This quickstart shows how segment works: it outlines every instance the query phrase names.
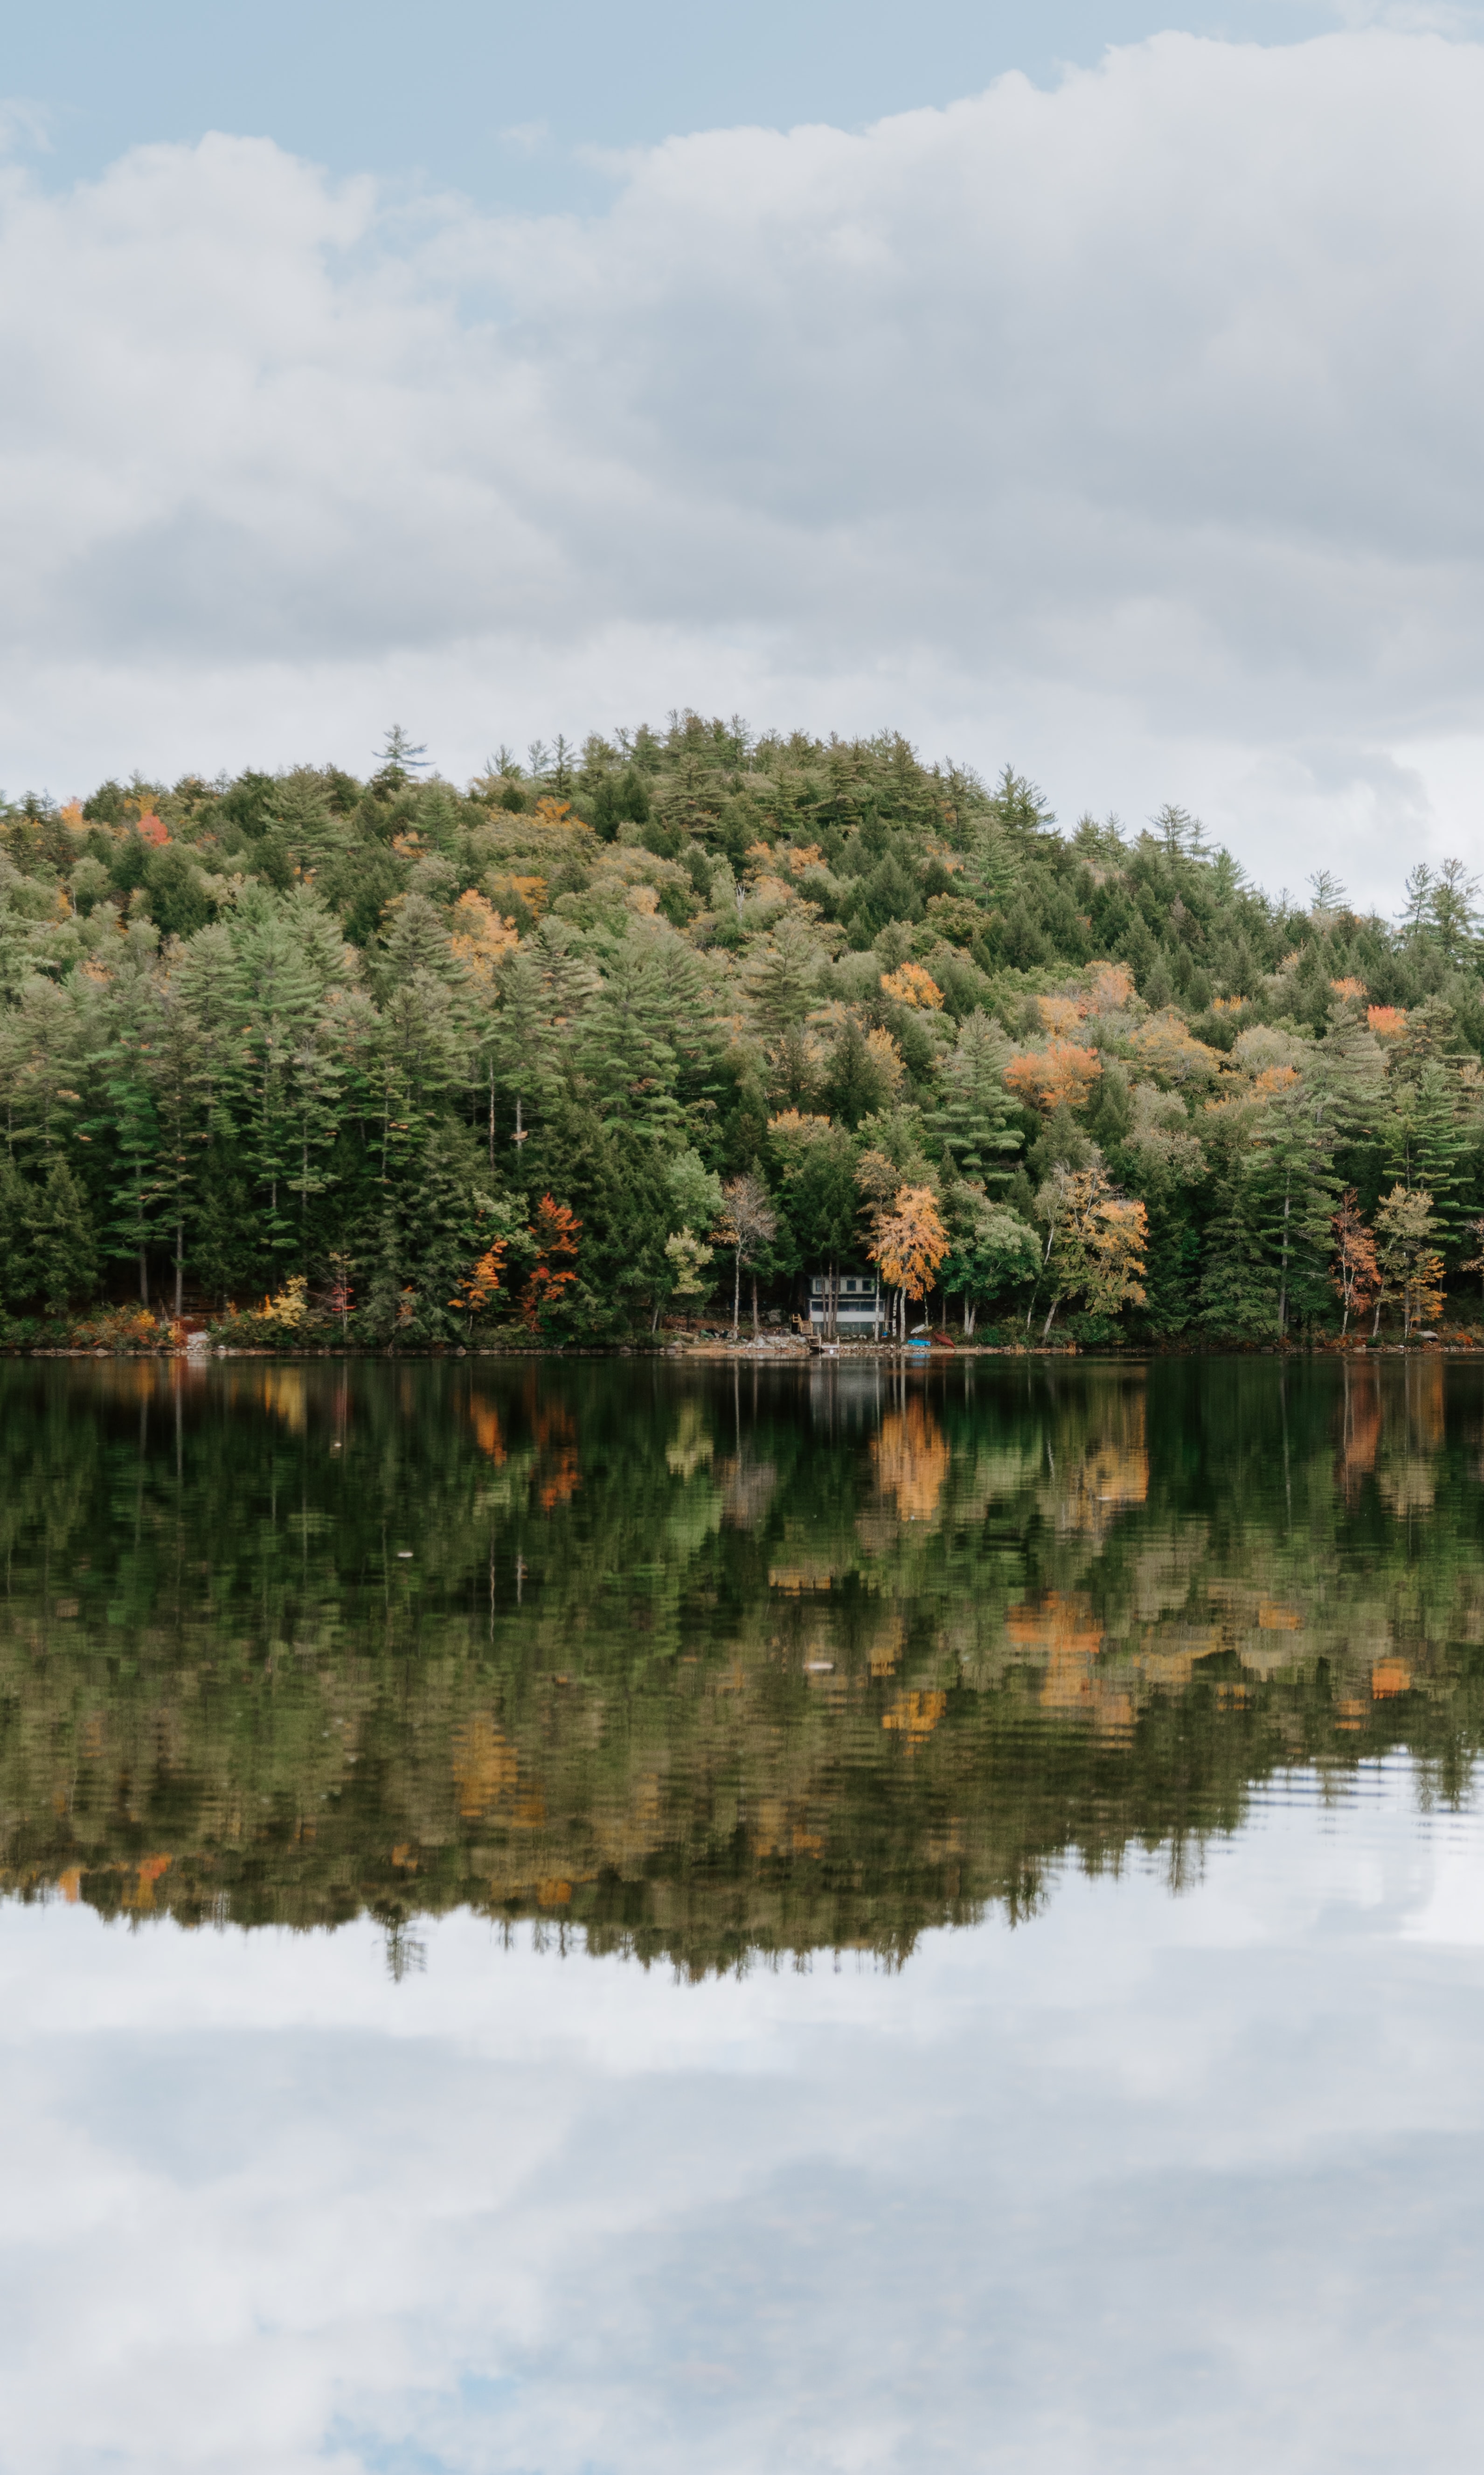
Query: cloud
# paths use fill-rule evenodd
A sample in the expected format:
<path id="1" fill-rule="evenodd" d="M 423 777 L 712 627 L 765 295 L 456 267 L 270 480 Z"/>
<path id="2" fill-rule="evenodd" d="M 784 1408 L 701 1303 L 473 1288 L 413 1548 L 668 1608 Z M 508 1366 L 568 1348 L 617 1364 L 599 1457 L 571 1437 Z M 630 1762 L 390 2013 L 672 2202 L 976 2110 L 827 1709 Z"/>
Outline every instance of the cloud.
<path id="1" fill-rule="evenodd" d="M 1391 879 L 1398 834 L 1437 842 L 1484 788 L 1484 531 L 1474 468 L 1484 378 L 1484 47 L 1375 27 L 1276 49 L 1161 35 L 1044 92 L 1012 74 L 977 98 L 849 133 L 826 127 L 708 132 L 623 157 L 603 215 L 507 217 L 328 179 L 260 139 L 136 150 L 96 183 L 48 196 L 13 168 L 0 192 L 0 341 L 10 380 L 0 444 L 2 776 L 71 788 L 100 771 L 365 754 L 395 710 L 457 772 L 479 763 L 488 741 L 657 714 L 675 701 L 827 729 L 903 725 L 932 750 L 1029 766 L 1066 811 L 1185 798 L 1269 876 L 1343 857 L 1351 885 Z"/>

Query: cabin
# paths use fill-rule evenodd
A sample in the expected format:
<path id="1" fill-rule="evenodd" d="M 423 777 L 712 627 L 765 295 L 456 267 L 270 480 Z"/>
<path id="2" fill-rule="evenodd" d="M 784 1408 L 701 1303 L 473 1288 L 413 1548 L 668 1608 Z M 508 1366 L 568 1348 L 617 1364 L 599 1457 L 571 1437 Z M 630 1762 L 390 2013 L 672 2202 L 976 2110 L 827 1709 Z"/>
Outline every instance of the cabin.
<path id="1" fill-rule="evenodd" d="M 870 1271 L 841 1270 L 835 1279 L 836 1326 L 840 1337 L 878 1338 L 884 1327 L 886 1311 L 877 1275 Z M 832 1277 L 828 1272 L 813 1274 L 810 1282 L 809 1311 L 811 1327 L 817 1332 L 826 1329 L 831 1302 Z"/>

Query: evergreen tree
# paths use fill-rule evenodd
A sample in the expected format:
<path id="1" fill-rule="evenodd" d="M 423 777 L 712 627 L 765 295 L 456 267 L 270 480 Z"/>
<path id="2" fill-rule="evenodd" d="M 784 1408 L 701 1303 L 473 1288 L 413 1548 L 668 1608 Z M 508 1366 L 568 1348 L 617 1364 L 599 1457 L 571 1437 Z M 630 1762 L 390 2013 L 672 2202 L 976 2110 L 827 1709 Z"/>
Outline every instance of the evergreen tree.
<path id="1" fill-rule="evenodd" d="M 29 1189 L 27 1218 L 35 1281 L 41 1292 L 49 1313 L 61 1316 L 75 1298 L 86 1296 L 96 1282 L 98 1252 L 85 1190 L 67 1163 L 55 1159 L 40 1188 Z"/>
<path id="2" fill-rule="evenodd" d="M 942 1063 L 943 1100 L 929 1122 L 961 1173 L 982 1185 L 1003 1184 L 1008 1174 L 1005 1158 L 1020 1148 L 1023 1138 L 1017 1121 L 1018 1110 L 1003 1081 L 1013 1051 L 1002 1030 L 979 1008 L 961 1026 L 958 1041 Z"/>

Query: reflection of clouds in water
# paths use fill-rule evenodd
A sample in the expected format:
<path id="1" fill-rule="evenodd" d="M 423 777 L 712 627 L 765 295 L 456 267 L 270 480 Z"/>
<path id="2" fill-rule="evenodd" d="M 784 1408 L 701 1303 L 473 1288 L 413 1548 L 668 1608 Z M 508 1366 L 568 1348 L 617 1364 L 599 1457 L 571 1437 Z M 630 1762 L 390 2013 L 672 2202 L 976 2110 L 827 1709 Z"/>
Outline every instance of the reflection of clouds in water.
<path id="1" fill-rule="evenodd" d="M 7 1910 L 0 1922 L 0 2066 L 14 2140 L 0 2212 L 8 2275 L 6 2465 L 48 2475 L 101 2462 L 144 2470 L 367 2468 L 752 2469 L 1235 2470 L 1466 2463 L 1481 2434 L 1475 2372 L 1484 2102 L 1475 2068 L 1484 1957 L 1433 1945 L 1480 1943 L 1480 1828 L 1471 1818 L 1413 1816 L 1405 1766 L 1367 1770 L 1337 1813 L 1297 1784 L 1174 1901 L 1139 1868 L 1115 1882 L 1071 1878 L 1034 1926 L 932 1937 L 903 1974 L 825 1967 L 683 1986 L 631 1965 L 543 1959 L 462 1918 L 430 1928 L 428 1973 L 393 1986 L 368 1929 L 327 1938 L 109 1931 L 76 1909 Z"/>

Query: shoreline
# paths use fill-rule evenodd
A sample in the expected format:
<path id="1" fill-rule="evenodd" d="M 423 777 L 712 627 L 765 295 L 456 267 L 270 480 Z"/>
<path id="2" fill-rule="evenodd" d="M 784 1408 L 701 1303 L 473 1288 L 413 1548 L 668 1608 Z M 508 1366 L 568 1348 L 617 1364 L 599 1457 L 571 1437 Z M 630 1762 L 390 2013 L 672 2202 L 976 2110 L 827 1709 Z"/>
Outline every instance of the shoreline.
<path id="1" fill-rule="evenodd" d="M 121 1348 L 45 1346 L 0 1349 L 0 1360 L 183 1363 L 198 1366 L 226 1361 L 427 1364 L 431 1363 L 601 1360 L 641 1358 L 672 1361 L 781 1363 L 846 1362 L 940 1366 L 970 1360 L 1104 1360 L 1121 1363 L 1178 1359 L 1374 1359 L 1386 1356 L 1475 1358 L 1484 1355 L 1483 1336 L 1399 1340 L 1180 1344 L 982 1343 L 975 1341 L 943 1345 L 860 1342 L 812 1343 L 799 1340 L 645 1340 L 623 1343 L 551 1343 L 503 1348 L 256 1348 L 224 1344 L 192 1347 Z"/>

